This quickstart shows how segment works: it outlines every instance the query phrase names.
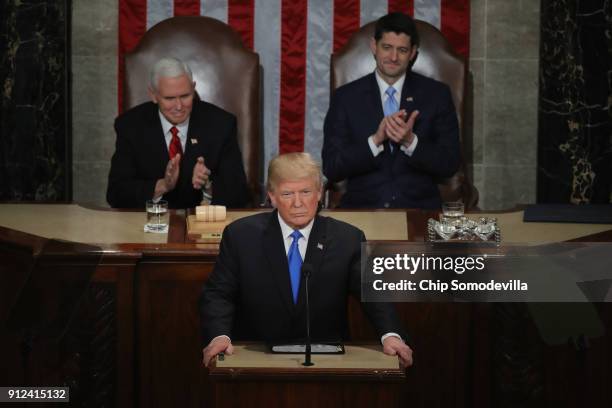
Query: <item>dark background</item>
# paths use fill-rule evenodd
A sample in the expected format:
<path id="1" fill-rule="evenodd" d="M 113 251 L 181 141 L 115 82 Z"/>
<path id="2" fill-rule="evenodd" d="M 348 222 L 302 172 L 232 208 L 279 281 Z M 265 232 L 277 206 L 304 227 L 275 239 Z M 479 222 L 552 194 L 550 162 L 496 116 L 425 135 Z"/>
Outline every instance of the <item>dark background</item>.
<path id="1" fill-rule="evenodd" d="M 70 0 L 29 1 L 3 0 L 0 4 L 0 79 L 3 83 L 0 88 L 2 100 L 0 114 L 0 200 L 15 201 L 63 201 L 71 199 L 71 154 L 70 48 Z"/>

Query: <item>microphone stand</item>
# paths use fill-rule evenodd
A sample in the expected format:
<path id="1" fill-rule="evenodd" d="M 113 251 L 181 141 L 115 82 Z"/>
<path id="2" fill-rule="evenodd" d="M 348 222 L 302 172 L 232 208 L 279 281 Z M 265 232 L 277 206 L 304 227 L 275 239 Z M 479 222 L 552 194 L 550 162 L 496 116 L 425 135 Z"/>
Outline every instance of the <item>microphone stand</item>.
<path id="1" fill-rule="evenodd" d="M 305 361 L 301 364 L 304 366 L 313 366 L 314 364 L 311 360 L 311 348 L 310 325 L 309 295 L 309 278 L 312 270 L 312 266 L 308 264 L 304 264 L 302 268 L 302 274 L 304 278 L 305 288 L 306 312 L 306 333 L 305 356 Z"/>

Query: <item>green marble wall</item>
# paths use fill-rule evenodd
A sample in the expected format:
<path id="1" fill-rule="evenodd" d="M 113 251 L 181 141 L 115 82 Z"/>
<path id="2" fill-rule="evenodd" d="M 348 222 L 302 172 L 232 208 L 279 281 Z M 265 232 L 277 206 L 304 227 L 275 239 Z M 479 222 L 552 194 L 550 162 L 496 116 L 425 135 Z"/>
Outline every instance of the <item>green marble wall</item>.
<path id="1" fill-rule="evenodd" d="M 70 15 L 69 0 L 60 1 L 52 0 L 43 1 L 3 0 L 0 4 L 0 77 L 1 85 L 0 134 L 0 200 L 25 200 L 50 201 L 67 200 L 71 198 L 70 107 L 70 98 L 67 69 L 71 65 L 68 52 Z"/>

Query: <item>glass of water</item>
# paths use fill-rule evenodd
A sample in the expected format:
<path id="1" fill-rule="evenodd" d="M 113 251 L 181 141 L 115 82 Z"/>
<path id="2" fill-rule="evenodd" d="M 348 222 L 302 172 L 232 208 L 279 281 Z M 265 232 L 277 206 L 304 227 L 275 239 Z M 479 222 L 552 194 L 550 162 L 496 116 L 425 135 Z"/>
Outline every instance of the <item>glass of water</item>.
<path id="1" fill-rule="evenodd" d="M 444 202 L 442 206 L 442 217 L 441 221 L 445 223 L 451 224 L 455 224 L 461 220 L 464 216 L 464 203 L 457 201 L 455 202 Z"/>
<path id="2" fill-rule="evenodd" d="M 164 200 L 160 200 L 156 202 L 150 200 L 146 202 L 146 223 L 144 228 L 145 232 L 164 233 L 168 232 L 168 223 L 169 219 L 168 208 L 168 203 Z"/>

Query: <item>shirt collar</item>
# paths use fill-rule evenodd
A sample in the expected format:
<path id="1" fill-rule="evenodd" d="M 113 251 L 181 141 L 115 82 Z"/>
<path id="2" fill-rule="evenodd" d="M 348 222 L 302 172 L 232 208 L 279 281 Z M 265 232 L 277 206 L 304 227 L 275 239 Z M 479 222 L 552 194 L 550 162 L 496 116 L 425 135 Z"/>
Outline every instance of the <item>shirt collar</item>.
<path id="1" fill-rule="evenodd" d="M 390 85 L 380 76 L 378 70 L 375 70 L 375 75 L 381 96 L 381 99 L 384 100 L 385 98 L 386 91 Z M 397 100 L 400 100 L 403 86 L 406 76 L 405 72 L 392 86 L 396 89 Z"/>
<path id="2" fill-rule="evenodd" d="M 182 140 L 186 140 L 190 116 L 183 122 L 178 125 L 174 125 L 168 121 L 162 113 L 162 112 L 158 110 L 159 116 L 161 121 L 163 133 L 165 137 L 168 137 L 170 130 L 173 126 L 176 126 L 179 131 L 179 138 Z"/>
<path id="3" fill-rule="evenodd" d="M 277 214 L 282 233 L 283 239 L 287 239 L 293 233 L 294 229 L 287 224 L 282 218 L 278 212 Z M 313 226 L 314 217 L 305 227 L 299 230 L 303 236 L 307 243 Z"/>

